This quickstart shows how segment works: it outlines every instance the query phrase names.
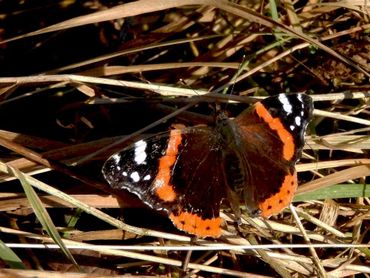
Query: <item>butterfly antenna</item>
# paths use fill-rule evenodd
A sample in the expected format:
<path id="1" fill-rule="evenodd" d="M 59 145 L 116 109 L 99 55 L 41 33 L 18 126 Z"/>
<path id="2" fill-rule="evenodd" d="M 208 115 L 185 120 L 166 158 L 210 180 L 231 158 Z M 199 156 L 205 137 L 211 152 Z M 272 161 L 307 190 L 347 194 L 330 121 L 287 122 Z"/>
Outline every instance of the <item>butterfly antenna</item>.
<path id="1" fill-rule="evenodd" d="M 229 83 L 231 85 L 225 86 L 221 94 L 227 94 L 227 92 L 229 89 L 230 87 L 230 95 L 233 95 L 235 91 L 234 90 L 236 82 L 235 82 L 239 76 L 240 76 L 244 69 L 249 63 L 249 61 L 247 61 L 246 63 L 245 58 L 247 56 L 243 55 L 243 58 L 241 63 L 240 63 L 238 68 L 236 72 L 232 78 L 231 79 Z M 229 102 L 228 101 L 225 107 L 225 111 L 227 107 L 227 106 Z"/>
<path id="2" fill-rule="evenodd" d="M 215 105 L 213 109 L 214 111 L 214 123 L 216 123 L 218 118 L 221 113 L 221 112 L 225 111 L 220 107 L 222 106 L 218 103 L 215 103 Z M 178 80 L 185 86 L 189 89 L 193 90 L 195 94 L 199 97 L 201 96 L 197 93 L 197 91 L 195 90 L 185 83 L 183 79 Z"/>

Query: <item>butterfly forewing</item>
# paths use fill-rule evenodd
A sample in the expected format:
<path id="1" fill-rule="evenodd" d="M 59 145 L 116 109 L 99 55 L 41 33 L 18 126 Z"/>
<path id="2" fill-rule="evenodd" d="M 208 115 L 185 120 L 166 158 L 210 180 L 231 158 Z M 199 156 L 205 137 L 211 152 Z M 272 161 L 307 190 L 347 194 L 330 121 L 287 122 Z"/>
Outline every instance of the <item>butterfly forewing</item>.
<path id="1" fill-rule="evenodd" d="M 111 156 L 103 165 L 102 172 L 105 178 L 113 189 L 120 190 L 125 189 L 137 195 L 137 196 L 151 207 L 155 209 L 165 209 L 160 201 L 152 192 L 151 185 L 158 172 L 158 168 L 154 166 L 158 163 L 159 159 L 163 156 L 169 140 L 168 133 L 166 133 L 158 136 L 150 137 L 150 140 L 140 140 L 122 151 Z"/>
<path id="2" fill-rule="evenodd" d="M 135 194 L 152 208 L 166 211 L 176 227 L 189 233 L 204 237 L 209 236 L 218 237 L 221 232 L 221 220 L 219 216 L 220 204 L 225 195 L 224 190 L 225 177 L 221 167 L 222 147 L 213 128 L 203 127 L 172 130 L 168 133 L 159 137 L 153 137 L 138 141 L 130 147 L 110 157 L 103 166 L 103 175 L 114 189 L 125 189 Z"/>
<path id="3" fill-rule="evenodd" d="M 304 143 L 304 133 L 308 123 L 312 116 L 313 107 L 311 98 L 305 95 L 297 94 L 289 95 L 281 94 L 269 98 L 253 106 L 253 108 L 244 112 L 235 119 L 236 124 L 240 127 L 240 132 L 242 137 L 241 152 L 243 158 L 241 163 L 248 164 L 249 176 L 244 186 L 244 194 L 246 205 L 249 210 L 252 214 L 260 214 L 266 217 L 279 213 L 282 209 L 289 205 L 293 197 L 297 187 L 297 178 L 295 169 L 295 165 L 300 156 Z"/>

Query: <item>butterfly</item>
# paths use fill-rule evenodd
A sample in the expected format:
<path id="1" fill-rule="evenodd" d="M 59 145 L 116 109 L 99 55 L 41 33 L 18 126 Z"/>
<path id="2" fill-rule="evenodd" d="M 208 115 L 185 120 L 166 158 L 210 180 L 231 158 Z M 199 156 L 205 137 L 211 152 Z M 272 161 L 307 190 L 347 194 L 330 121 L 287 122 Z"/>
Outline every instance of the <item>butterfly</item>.
<path id="1" fill-rule="evenodd" d="M 176 227 L 181 230 L 199 237 L 219 237 L 222 233 L 220 211 L 221 203 L 228 202 L 233 207 L 242 194 L 249 215 L 269 217 L 280 212 L 291 203 L 298 185 L 295 163 L 299 160 L 304 144 L 304 135 L 308 124 L 312 117 L 313 107 L 312 98 L 304 94 L 278 94 L 256 103 L 232 120 L 221 114 L 214 126 L 199 126 L 173 129 L 166 133 L 140 140 L 108 158 L 102 168 L 103 175 L 113 189 L 126 190 L 136 195 L 152 209 L 164 211 Z M 240 194 L 238 188 L 242 189 Z"/>

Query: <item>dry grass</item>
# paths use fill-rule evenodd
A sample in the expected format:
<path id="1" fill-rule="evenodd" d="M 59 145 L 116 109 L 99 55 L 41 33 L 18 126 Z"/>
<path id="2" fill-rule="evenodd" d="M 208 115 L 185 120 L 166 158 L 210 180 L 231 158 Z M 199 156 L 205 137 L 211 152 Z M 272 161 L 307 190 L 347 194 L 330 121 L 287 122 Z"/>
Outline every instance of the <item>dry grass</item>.
<path id="1" fill-rule="evenodd" d="M 2 216 L 0 227 L 1 266 L 0 275 L 40 277 L 69 275 L 79 277 L 96 275 L 100 277 L 121 274 L 173 277 L 204 277 L 222 275 L 257 277 L 344 277 L 354 275 L 370 276 L 369 226 L 370 210 L 369 176 L 370 86 L 369 7 L 366 1 L 340 1 L 320 4 L 286 1 L 279 2 L 188 0 L 178 1 L 140 0 L 124 4 L 108 4 L 104 1 L 76 3 L 67 1 L 51 2 L 45 7 L 5 3 L 0 14 L 0 65 L 0 118 L 1 172 L 0 209 Z M 294 204 L 280 215 L 267 220 L 243 216 L 241 225 L 236 230 L 235 218 L 226 207 L 222 212 L 225 228 L 222 238 L 215 240 L 197 240 L 196 244 L 187 236 L 175 231 L 164 218 L 143 210 L 143 205 L 127 193 L 116 198 L 101 177 L 99 168 L 106 157 L 146 133 L 166 130 L 171 123 L 199 124 L 213 122 L 208 104 L 219 103 L 233 114 L 261 96 L 290 91 L 306 92 L 315 100 L 315 116 L 309 128 L 303 156 L 298 166 L 300 185 Z M 125 208 L 125 222 L 117 208 Z M 77 273 L 78 268 L 88 274 Z M 61 247 L 64 254 L 55 250 Z"/>

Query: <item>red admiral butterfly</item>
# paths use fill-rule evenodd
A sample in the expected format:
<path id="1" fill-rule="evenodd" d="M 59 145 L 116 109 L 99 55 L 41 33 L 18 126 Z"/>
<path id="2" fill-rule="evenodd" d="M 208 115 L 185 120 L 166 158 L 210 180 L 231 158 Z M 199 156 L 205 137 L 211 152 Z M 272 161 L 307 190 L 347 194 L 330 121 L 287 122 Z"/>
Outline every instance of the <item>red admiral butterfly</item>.
<path id="1" fill-rule="evenodd" d="M 122 151 L 111 156 L 105 163 L 101 171 L 113 189 L 125 189 L 135 194 L 145 203 L 153 209 L 165 211 L 175 226 L 179 229 L 199 237 L 219 237 L 221 233 L 221 220 L 219 213 L 221 202 L 227 199 L 233 208 L 238 207 L 234 199 L 236 187 L 242 187 L 245 204 L 250 215 L 267 217 L 280 212 L 290 204 L 297 187 L 297 179 L 295 164 L 300 157 L 304 142 L 304 134 L 308 123 L 312 116 L 313 106 L 311 97 L 303 94 L 279 94 L 256 103 L 232 120 L 222 115 L 214 127 L 202 126 L 175 129 L 165 134 L 154 136 L 144 140 L 140 140 Z"/>

